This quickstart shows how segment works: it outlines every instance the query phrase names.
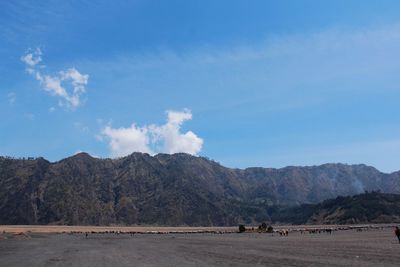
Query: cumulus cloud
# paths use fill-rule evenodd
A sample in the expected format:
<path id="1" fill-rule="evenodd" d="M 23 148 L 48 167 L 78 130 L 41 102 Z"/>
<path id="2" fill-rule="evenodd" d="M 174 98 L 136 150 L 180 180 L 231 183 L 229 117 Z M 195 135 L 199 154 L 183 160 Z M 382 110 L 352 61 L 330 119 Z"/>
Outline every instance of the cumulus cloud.
<path id="1" fill-rule="evenodd" d="M 85 87 L 88 83 L 89 76 L 86 74 L 82 74 L 75 68 L 71 68 L 58 72 L 58 74 L 54 76 L 43 74 L 44 65 L 39 65 L 42 61 L 42 51 L 38 48 L 35 50 L 31 50 L 25 55 L 20 58 L 26 65 L 28 73 L 32 75 L 35 79 L 39 81 L 43 88 L 43 89 L 51 94 L 60 98 L 59 105 L 68 107 L 74 109 L 82 103 L 80 98 L 86 91 Z"/>
<path id="2" fill-rule="evenodd" d="M 176 111 L 167 111 L 167 122 L 162 125 L 147 125 L 140 127 L 133 124 L 128 128 L 113 128 L 109 125 L 104 127 L 101 134 L 109 139 L 109 148 L 113 157 L 119 157 L 128 155 L 134 152 L 142 152 L 151 154 L 162 153 L 177 153 L 181 152 L 195 155 L 201 150 L 203 143 L 203 139 L 199 138 L 196 134 L 191 131 L 184 133 L 181 132 L 181 127 L 184 122 L 192 119 L 192 114 L 188 109 L 180 112 Z"/>
<path id="3" fill-rule="evenodd" d="M 190 111 L 186 110 L 182 112 L 171 111 L 167 111 L 168 119 L 166 124 L 159 126 L 155 125 L 151 125 L 148 127 L 153 137 L 154 142 L 161 143 L 161 147 L 159 149 L 164 153 L 174 153 L 183 152 L 191 154 L 197 154 L 201 149 L 203 142 L 203 140 L 195 135 L 191 130 L 185 133 L 180 132 L 181 125 L 186 121 L 192 119 L 192 115 Z"/>
<path id="4" fill-rule="evenodd" d="M 146 127 L 141 128 L 136 126 L 137 125 L 133 124 L 128 128 L 113 128 L 110 126 L 105 127 L 102 132 L 102 134 L 110 138 L 109 147 L 111 151 L 111 156 L 118 157 L 125 156 L 133 152 L 141 152 L 153 154 L 153 153 L 149 147 L 150 141 L 149 135 Z"/>

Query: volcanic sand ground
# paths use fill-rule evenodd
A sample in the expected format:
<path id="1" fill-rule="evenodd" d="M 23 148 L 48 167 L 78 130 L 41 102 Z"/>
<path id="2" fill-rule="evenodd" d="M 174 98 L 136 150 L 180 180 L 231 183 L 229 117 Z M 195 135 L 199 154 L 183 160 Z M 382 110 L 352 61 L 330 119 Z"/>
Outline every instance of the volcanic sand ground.
<path id="1" fill-rule="evenodd" d="M 330 235 L 325 233 L 317 234 L 302 234 L 298 232 L 291 232 L 286 238 L 277 234 L 239 233 L 225 234 L 137 234 L 133 236 L 126 234 L 90 234 L 86 239 L 84 234 L 50 233 L 30 233 L 17 235 L 9 233 L 0 233 L 0 266 L 153 266 L 400 266 L 400 245 L 395 237 L 391 228 L 373 229 L 360 232 L 354 230 L 338 231 Z"/>

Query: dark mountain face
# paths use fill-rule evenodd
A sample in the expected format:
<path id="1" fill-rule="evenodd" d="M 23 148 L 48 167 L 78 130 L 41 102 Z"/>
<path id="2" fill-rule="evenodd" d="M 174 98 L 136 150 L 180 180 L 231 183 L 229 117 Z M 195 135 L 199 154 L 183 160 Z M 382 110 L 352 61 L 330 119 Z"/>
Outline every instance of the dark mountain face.
<path id="1" fill-rule="evenodd" d="M 272 221 L 282 223 L 305 224 L 351 224 L 374 223 L 396 223 L 400 222 L 400 195 L 396 194 L 381 193 L 375 192 L 371 192 L 352 196 L 340 197 L 333 199 L 326 200 L 318 204 L 304 204 L 299 206 L 283 208 L 273 207 L 269 209 Z"/>
<path id="2" fill-rule="evenodd" d="M 400 173 L 384 174 L 371 167 L 359 165 L 328 164 L 312 167 L 288 167 L 280 169 L 250 168 L 243 170 L 226 168 L 213 161 L 180 153 L 172 155 L 160 154 L 153 157 L 147 154 L 135 153 L 121 159 L 96 159 L 85 153 L 81 153 L 53 164 L 41 158 L 26 160 L 0 158 L 0 224 L 90 224 L 94 225 L 123 224 L 194 225 L 235 225 L 239 223 L 253 223 L 271 220 L 267 208 L 273 205 L 294 205 L 304 203 L 314 203 L 341 195 L 352 195 L 368 190 L 379 190 L 383 192 L 400 193 Z"/>

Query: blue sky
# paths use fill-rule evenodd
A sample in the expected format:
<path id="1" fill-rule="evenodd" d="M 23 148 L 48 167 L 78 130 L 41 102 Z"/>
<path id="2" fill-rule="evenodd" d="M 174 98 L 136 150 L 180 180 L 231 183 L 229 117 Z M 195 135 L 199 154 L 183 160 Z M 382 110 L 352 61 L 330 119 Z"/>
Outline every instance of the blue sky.
<path id="1" fill-rule="evenodd" d="M 147 152 L 151 154 L 185 152 L 209 157 L 227 166 L 243 168 L 251 166 L 280 167 L 290 165 L 314 165 L 328 162 L 365 163 L 386 172 L 400 170 L 400 107 L 400 1 L 173 1 L 0 1 L 0 155 L 21 156 L 42 156 L 54 162 L 83 150 L 99 157 L 122 156 L 134 151 Z"/>

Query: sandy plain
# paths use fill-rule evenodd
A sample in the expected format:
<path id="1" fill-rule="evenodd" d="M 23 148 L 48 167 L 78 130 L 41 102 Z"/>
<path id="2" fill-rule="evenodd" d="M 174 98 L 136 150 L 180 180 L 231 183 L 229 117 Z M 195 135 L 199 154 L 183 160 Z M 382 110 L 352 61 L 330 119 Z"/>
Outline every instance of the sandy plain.
<path id="1" fill-rule="evenodd" d="M 331 234 L 325 233 L 312 234 L 295 231 L 302 228 L 292 228 L 288 236 L 281 236 L 277 233 L 272 234 L 262 233 L 228 233 L 222 234 L 208 233 L 182 233 L 200 230 L 198 228 L 183 227 L 181 233 L 177 233 L 177 228 L 155 228 L 143 227 L 143 232 L 153 232 L 170 230 L 174 233 L 162 234 L 150 234 L 138 233 L 134 234 L 98 233 L 90 233 L 87 238 L 84 233 L 77 233 L 71 234 L 72 231 L 93 230 L 93 227 L 33 227 L 1 226 L 0 231 L 0 266 L 400 266 L 400 244 L 394 235 L 392 226 L 376 227 L 362 230 L 352 229 L 335 231 Z M 128 228 L 122 227 L 117 231 L 136 232 L 141 228 Z M 216 228 L 220 231 L 236 230 L 236 226 L 231 228 Z M 115 228 L 101 228 L 94 229 L 108 231 Z M 201 228 L 201 230 L 215 230 L 215 228 Z"/>

